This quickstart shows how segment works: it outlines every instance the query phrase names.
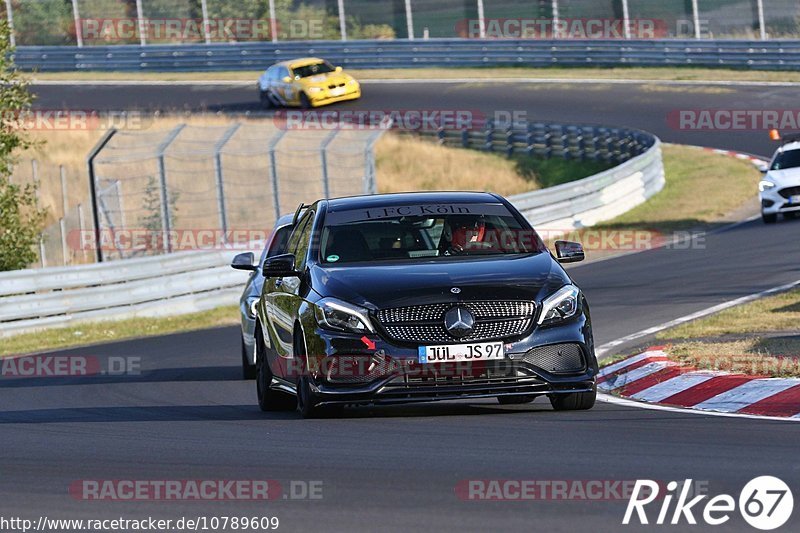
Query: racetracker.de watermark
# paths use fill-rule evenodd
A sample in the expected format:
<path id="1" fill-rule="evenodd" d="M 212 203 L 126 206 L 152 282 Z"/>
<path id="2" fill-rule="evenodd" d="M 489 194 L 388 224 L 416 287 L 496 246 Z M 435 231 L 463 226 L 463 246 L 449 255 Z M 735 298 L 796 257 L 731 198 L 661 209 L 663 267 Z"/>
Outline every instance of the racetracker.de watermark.
<path id="1" fill-rule="evenodd" d="M 137 130 L 147 129 L 152 125 L 154 118 L 153 114 L 148 114 L 137 111 L 111 111 L 68 109 L 27 109 L 23 110 L 6 110 L 0 111 L 0 121 L 9 128 L 21 130 L 50 131 L 89 131 L 114 129 Z"/>
<path id="2" fill-rule="evenodd" d="M 572 18 L 564 18 L 555 20 L 551 18 L 489 18 L 484 20 L 476 19 L 461 19 L 455 26 L 456 34 L 464 38 L 517 39 L 654 39 L 667 37 L 669 32 L 666 21 L 659 19 Z"/>
<path id="3" fill-rule="evenodd" d="M 0 358 L 0 378 L 38 378 L 61 377 L 83 377 L 103 375 L 121 376 L 141 374 L 141 357 L 135 356 L 111 356 L 103 358 L 95 356 L 63 355 L 28 355 L 30 356 L 8 357 Z"/>
<path id="4" fill-rule="evenodd" d="M 265 501 L 282 499 L 287 500 L 319 500 L 323 498 L 323 482 L 319 480 L 291 480 L 285 483 L 272 479 L 87 479 L 73 481 L 67 490 L 72 498 L 85 501 Z"/>
<path id="5" fill-rule="evenodd" d="M 441 129 L 456 130 L 472 130 L 484 128 L 488 120 L 494 117 L 479 110 L 455 109 L 374 109 L 370 110 L 278 110 L 272 118 L 277 128 L 285 130 L 321 130 L 325 131 L 344 130 L 377 130 L 390 128 L 406 131 L 436 132 Z"/>
<path id="6" fill-rule="evenodd" d="M 458 482 L 455 487 L 456 497 L 463 501 L 629 501 L 635 493 L 638 480 L 564 480 L 542 479 L 466 479 Z M 693 481 L 688 489 L 694 494 L 704 494 L 708 492 L 708 481 Z M 649 488 L 648 496 L 658 489 L 658 484 L 655 489 Z"/>
<path id="7" fill-rule="evenodd" d="M 668 127 L 682 131 L 767 131 L 775 129 L 792 131 L 800 129 L 800 109 L 675 109 L 668 113 L 666 119 Z"/>

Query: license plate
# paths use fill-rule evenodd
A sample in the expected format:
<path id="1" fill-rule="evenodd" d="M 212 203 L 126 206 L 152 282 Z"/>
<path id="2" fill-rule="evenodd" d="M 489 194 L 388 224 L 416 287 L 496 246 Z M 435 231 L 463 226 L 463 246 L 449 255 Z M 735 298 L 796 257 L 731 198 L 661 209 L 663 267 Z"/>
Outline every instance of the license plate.
<path id="1" fill-rule="evenodd" d="M 504 358 L 504 346 L 502 342 L 494 342 L 492 343 L 464 344 L 456 345 L 426 346 L 420 346 L 418 351 L 420 363 L 471 362 L 477 361 L 500 360 Z"/>
<path id="2" fill-rule="evenodd" d="M 790 196 L 789 201 L 790 204 L 795 205 L 800 204 L 800 195 L 793 195 L 795 196 Z"/>
<path id="3" fill-rule="evenodd" d="M 330 95 L 333 97 L 340 96 L 344 94 L 345 92 L 345 88 L 343 87 L 338 87 L 340 88 L 335 88 L 330 90 Z"/>

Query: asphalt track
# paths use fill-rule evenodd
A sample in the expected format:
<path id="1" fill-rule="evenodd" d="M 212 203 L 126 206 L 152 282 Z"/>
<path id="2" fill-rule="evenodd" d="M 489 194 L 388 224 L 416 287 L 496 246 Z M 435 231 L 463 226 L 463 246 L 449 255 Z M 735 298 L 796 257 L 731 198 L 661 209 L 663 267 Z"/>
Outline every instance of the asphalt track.
<path id="1" fill-rule="evenodd" d="M 343 419 L 302 421 L 294 414 L 263 414 L 256 408 L 254 384 L 238 380 L 238 341 L 234 327 L 69 350 L 61 354 L 141 358 L 142 375 L 69 378 L 3 379 L 0 383 L 0 508 L 3 516 L 47 517 L 155 517 L 237 515 L 281 517 L 281 530 L 318 530 L 620 531 L 640 529 L 621 525 L 625 501 L 541 501 L 507 502 L 463 501 L 453 492 L 459 481 L 473 479 L 603 480 L 652 479 L 666 481 L 690 478 L 708 483 L 710 494 L 737 493 L 748 480 L 761 475 L 777 475 L 800 494 L 796 444 L 800 430 L 794 423 L 651 411 L 601 403 L 589 413 L 554 413 L 543 400 L 526 407 L 501 407 L 493 402 L 460 403 L 351 409 Z M 601 344 L 715 304 L 800 279 L 800 250 L 797 246 L 798 221 L 766 228 L 759 220 L 707 235 L 703 246 L 692 249 L 661 249 L 580 266 L 570 271 L 591 302 L 597 340 Z M 531 117 L 632 126 L 654 131 L 667 141 L 701 144 L 768 155 L 772 148 L 761 132 L 701 134 L 672 130 L 665 122 L 666 113 L 677 108 L 792 108 L 797 89 L 736 87 L 727 92 L 645 86 L 503 86 L 453 84 L 432 86 L 368 85 L 364 100 L 346 107 L 389 109 L 437 108 L 528 111 Z M 70 484 L 80 479 L 265 479 L 323 481 L 322 500 L 254 502 L 100 502 L 76 500 L 66 492 Z M 39 106 L 114 109 L 124 106 L 153 109 L 183 108 L 240 111 L 255 107 L 251 90 L 226 87 L 76 88 L 39 86 Z M 752 531 L 737 513 L 724 530 Z M 664 527 L 670 531 L 697 530 L 685 525 Z M 784 528 L 797 528 L 797 518 Z"/>

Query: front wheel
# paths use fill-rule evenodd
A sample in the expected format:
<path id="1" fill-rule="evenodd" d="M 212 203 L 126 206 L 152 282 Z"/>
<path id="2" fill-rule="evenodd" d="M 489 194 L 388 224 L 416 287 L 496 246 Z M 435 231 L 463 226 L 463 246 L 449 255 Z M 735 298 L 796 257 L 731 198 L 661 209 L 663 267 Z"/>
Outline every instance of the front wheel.
<path id="1" fill-rule="evenodd" d="M 300 100 L 300 108 L 304 110 L 308 110 L 312 108 L 312 105 L 310 100 L 306 94 L 302 92 L 301 92 L 299 96 Z"/>
<path id="2" fill-rule="evenodd" d="M 269 91 L 259 90 L 260 101 L 262 108 L 267 109 L 274 107 L 272 99 L 270 98 Z"/>
<path id="3" fill-rule="evenodd" d="M 258 403 L 261 410 L 266 411 L 293 410 L 295 407 L 294 399 L 289 396 L 271 388 L 273 377 L 266 355 L 266 350 L 264 344 L 260 327 L 257 327 L 255 332 L 256 366 L 256 379 Z"/>
<path id="4" fill-rule="evenodd" d="M 776 214 L 767 214 L 762 212 L 762 221 L 766 224 L 773 224 L 777 222 L 778 215 Z"/>
<path id="5" fill-rule="evenodd" d="M 550 395 L 549 399 L 554 410 L 559 411 L 587 410 L 592 408 L 595 404 L 596 400 L 596 389 L 589 392 L 585 392 L 565 394 L 558 394 Z"/>

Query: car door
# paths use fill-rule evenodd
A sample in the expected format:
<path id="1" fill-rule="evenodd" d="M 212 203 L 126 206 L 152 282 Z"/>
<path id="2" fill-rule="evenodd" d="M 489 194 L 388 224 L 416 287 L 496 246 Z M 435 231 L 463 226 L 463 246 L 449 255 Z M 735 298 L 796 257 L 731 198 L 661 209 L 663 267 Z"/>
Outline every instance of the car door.
<path id="1" fill-rule="evenodd" d="M 303 284 L 299 277 L 285 277 L 281 278 L 271 278 L 265 282 L 266 309 L 273 349 L 271 366 L 275 375 L 281 377 L 287 376 L 289 372 L 289 365 L 294 356 L 293 347 L 293 341 L 294 327 L 300 307 L 304 299 L 300 291 Z M 296 269 L 300 272 L 304 272 L 312 230 L 314 215 L 314 211 L 308 210 L 300 219 L 290 237 L 287 246 L 287 252 L 296 255 Z"/>

